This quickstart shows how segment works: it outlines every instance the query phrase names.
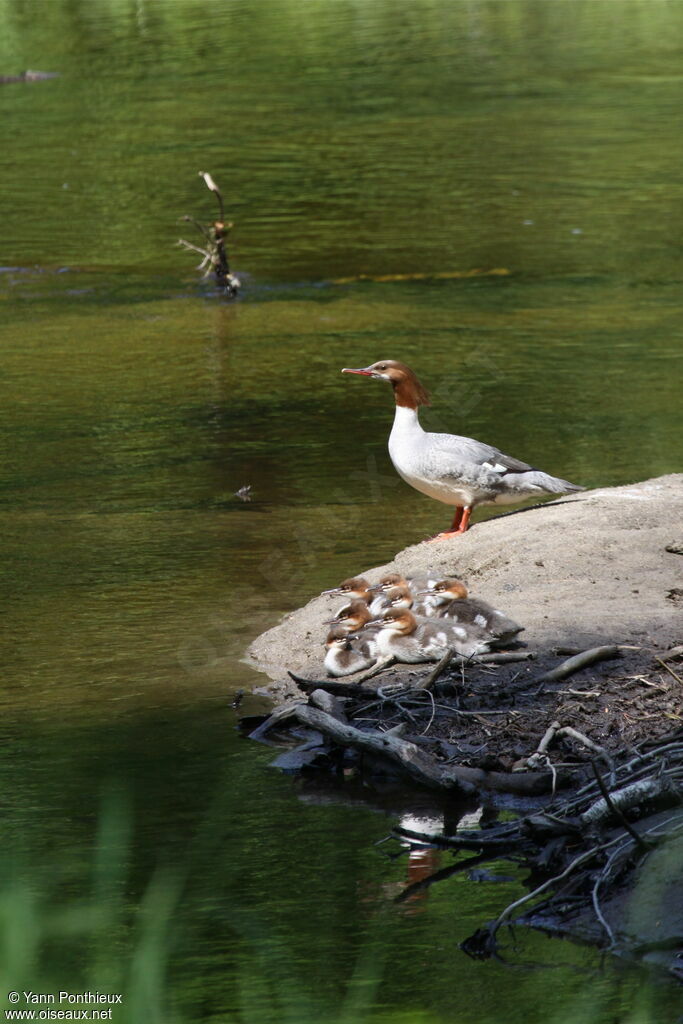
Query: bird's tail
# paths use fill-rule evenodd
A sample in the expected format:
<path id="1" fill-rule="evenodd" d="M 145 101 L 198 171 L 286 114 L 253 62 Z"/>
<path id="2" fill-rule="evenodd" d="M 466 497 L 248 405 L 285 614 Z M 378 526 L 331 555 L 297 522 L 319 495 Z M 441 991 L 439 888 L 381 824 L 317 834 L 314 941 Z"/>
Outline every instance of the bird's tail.
<path id="1" fill-rule="evenodd" d="M 538 470 L 535 470 L 524 473 L 524 477 L 530 484 L 549 494 L 562 494 L 580 492 L 586 489 L 583 486 L 577 485 L 561 478 L 557 478 Z"/>

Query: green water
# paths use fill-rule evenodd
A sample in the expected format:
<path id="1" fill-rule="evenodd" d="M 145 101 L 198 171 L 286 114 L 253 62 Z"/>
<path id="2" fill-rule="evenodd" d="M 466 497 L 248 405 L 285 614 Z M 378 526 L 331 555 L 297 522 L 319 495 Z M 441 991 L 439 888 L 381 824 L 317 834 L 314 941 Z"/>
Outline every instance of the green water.
<path id="1" fill-rule="evenodd" d="M 0 551 L 4 565 L 1 789 L 3 809 L 0 902 L 3 987 L 49 992 L 94 987 L 127 993 L 121 1021 L 386 1021 L 412 1024 L 674 1020 L 683 1007 L 673 986 L 571 944 L 518 934 L 501 963 L 469 961 L 456 945 L 522 891 L 519 881 L 478 886 L 457 875 L 416 904 L 394 906 L 408 867 L 374 845 L 390 829 L 388 798 L 342 803 L 267 769 L 273 753 L 237 738 L 231 694 L 264 683 L 238 659 L 251 638 L 311 595 L 447 524 L 447 510 L 398 482 L 385 454 L 392 398 L 375 382 L 341 377 L 339 369 L 393 356 L 414 365 L 434 394 L 427 426 L 470 434 L 584 485 L 614 484 L 681 470 L 681 408 L 682 4 L 678 2 L 293 0 L 224 3 L 183 0 L 0 0 L 0 74 L 31 68 L 61 73 L 50 81 L 1 85 L 0 342 Z M 210 170 L 226 194 L 234 266 L 244 285 L 241 300 L 227 305 L 199 280 L 194 257 L 173 244 L 192 229 L 178 217 L 215 215 L 197 171 Z M 254 489 L 251 504 L 233 496 L 246 483 Z M 507 275 L 439 276 L 498 269 Z"/>

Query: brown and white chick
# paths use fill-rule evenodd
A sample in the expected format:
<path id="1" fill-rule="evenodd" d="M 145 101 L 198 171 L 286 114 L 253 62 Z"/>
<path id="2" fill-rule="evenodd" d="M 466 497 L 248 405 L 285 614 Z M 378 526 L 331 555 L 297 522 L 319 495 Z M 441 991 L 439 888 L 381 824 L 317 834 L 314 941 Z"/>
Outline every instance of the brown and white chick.
<path id="1" fill-rule="evenodd" d="M 462 625 L 472 625 L 478 627 L 492 638 L 499 642 L 513 640 L 524 628 L 500 610 L 481 600 L 469 597 L 467 587 L 459 580 L 450 579 L 437 582 L 428 593 L 428 597 L 435 605 L 433 616 L 453 620 Z"/>

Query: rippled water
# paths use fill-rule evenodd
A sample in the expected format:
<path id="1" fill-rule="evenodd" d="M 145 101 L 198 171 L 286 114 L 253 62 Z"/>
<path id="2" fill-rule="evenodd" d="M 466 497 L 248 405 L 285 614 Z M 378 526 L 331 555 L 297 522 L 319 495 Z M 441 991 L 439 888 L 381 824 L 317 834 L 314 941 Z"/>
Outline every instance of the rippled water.
<path id="1" fill-rule="evenodd" d="M 427 426 L 470 434 L 585 485 L 620 483 L 681 469 L 680 341 L 681 5 L 662 2 L 334 2 L 6 1 L 0 8 L 0 73 L 59 71 L 55 80 L 0 85 L 3 124 L 0 427 L 3 473 L 0 546 L 5 570 L 3 677 L 4 918 L 16 952 L 5 968 L 6 988 L 129 985 L 129 1019 L 199 1020 L 359 1020 L 488 1022 L 537 1019 L 541 992 L 544 1020 L 623 1020 L 638 998 L 646 1020 L 672 1019 L 677 995 L 578 947 L 525 935 L 505 955 L 517 967 L 468 961 L 456 945 L 522 890 L 518 881 L 478 886 L 457 875 L 407 909 L 391 905 L 410 868 L 374 847 L 406 800 L 347 791 L 348 805 L 265 769 L 273 753 L 237 739 L 231 694 L 264 682 L 238 660 L 251 637 L 311 595 L 445 525 L 448 511 L 398 482 L 385 453 L 392 397 L 375 382 L 341 377 L 340 368 L 393 356 L 414 365 L 434 394 Z M 225 191 L 233 264 L 244 283 L 241 299 L 230 306 L 199 280 L 194 256 L 173 245 L 193 228 L 177 218 L 215 216 L 199 170 L 210 170 Z M 254 489 L 249 504 L 234 496 L 247 483 Z"/>

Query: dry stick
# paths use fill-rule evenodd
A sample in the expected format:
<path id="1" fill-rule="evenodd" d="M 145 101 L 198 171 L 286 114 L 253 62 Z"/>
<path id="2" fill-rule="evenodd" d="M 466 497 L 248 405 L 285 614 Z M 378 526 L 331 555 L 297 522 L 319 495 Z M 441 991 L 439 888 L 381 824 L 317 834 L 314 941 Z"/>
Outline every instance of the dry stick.
<path id="1" fill-rule="evenodd" d="M 396 663 L 396 660 L 392 655 L 377 662 L 375 666 L 366 672 L 358 678 L 358 684 L 362 684 L 365 681 L 379 674 L 387 668 Z"/>
<path id="2" fill-rule="evenodd" d="M 537 682 L 545 682 L 561 680 L 581 669 L 599 661 L 620 656 L 620 648 L 614 644 L 590 649 L 569 658 L 553 669 L 538 677 Z"/>
<path id="3" fill-rule="evenodd" d="M 476 656 L 472 659 L 474 664 L 502 664 L 533 660 L 536 656 L 535 652 L 518 651 L 516 652 L 492 652 L 488 654 Z"/>
<path id="4" fill-rule="evenodd" d="M 457 765 L 443 765 L 426 755 L 413 743 L 376 730 L 362 731 L 350 725 L 342 724 L 320 710 L 299 703 L 293 710 L 293 715 L 300 721 L 318 730 L 338 744 L 351 747 L 385 757 L 401 767 L 410 777 L 428 787 L 474 796 L 480 788 L 497 791 L 529 795 L 549 792 L 549 778 L 547 773 L 522 773 L 515 775 L 498 772 L 488 772 L 481 769 Z"/>
<path id="5" fill-rule="evenodd" d="M 566 726 L 557 731 L 557 736 L 567 736 L 573 738 L 598 754 L 607 764 L 610 770 L 611 783 L 614 784 L 615 774 L 615 768 L 613 760 L 604 748 L 579 731 L 570 726 Z"/>
<path id="6" fill-rule="evenodd" d="M 614 815 L 621 823 L 626 832 L 631 836 L 641 850 L 647 850 L 649 846 L 642 837 L 633 827 L 627 819 L 622 811 L 614 802 L 606 786 L 595 761 L 591 760 L 592 769 L 598 786 L 607 805 Z"/>
<path id="7" fill-rule="evenodd" d="M 433 686 L 438 678 L 446 669 L 450 664 L 456 652 L 451 648 L 449 648 L 435 667 L 424 680 L 419 682 L 416 688 L 429 691 Z"/>
<path id="8" fill-rule="evenodd" d="M 660 657 L 655 657 L 655 660 L 681 684 L 683 684 L 683 679 L 667 664 Z"/>
<path id="9" fill-rule="evenodd" d="M 289 670 L 288 674 L 303 692 L 310 693 L 317 689 L 322 689 L 336 696 L 350 696 L 368 699 L 375 701 L 378 694 L 374 689 L 350 682 L 342 682 L 335 680 L 310 680 L 300 676 Z"/>

